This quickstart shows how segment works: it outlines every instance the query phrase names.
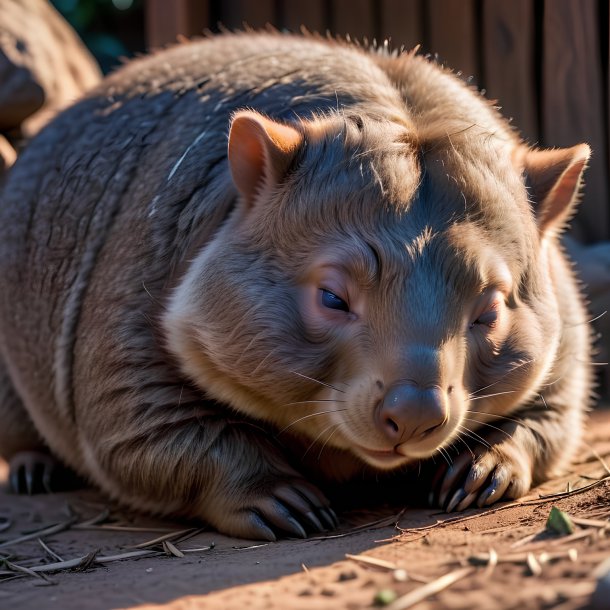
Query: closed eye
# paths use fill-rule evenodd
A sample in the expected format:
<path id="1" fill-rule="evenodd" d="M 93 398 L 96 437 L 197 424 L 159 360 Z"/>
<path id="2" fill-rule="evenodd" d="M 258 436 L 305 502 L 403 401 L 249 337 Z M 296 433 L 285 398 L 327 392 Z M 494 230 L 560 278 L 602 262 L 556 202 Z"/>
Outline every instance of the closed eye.
<path id="1" fill-rule="evenodd" d="M 499 313 L 500 305 L 500 301 L 496 299 L 489 303 L 485 309 L 470 325 L 471 329 L 476 326 L 482 326 L 491 329 L 495 328 L 498 324 L 500 312 Z"/>
<path id="2" fill-rule="evenodd" d="M 486 326 L 490 328 L 494 328 L 497 323 L 498 319 L 498 312 L 495 308 L 487 311 L 481 315 L 474 321 L 473 325 L 482 325 Z"/>

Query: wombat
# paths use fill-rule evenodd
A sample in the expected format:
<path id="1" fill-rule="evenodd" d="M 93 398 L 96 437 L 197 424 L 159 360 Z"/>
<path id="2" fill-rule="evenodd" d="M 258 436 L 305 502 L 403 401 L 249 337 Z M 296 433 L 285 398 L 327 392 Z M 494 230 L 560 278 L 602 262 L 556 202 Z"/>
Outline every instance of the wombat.
<path id="1" fill-rule="evenodd" d="M 493 106 L 448 71 L 412 52 L 399 54 L 316 37 L 271 33 L 240 33 L 189 42 L 129 62 L 37 135 L 9 172 L 0 205 L 1 452 L 11 463 L 13 485 L 21 490 L 49 480 L 48 453 L 128 506 L 159 514 L 200 519 L 231 535 L 272 540 L 281 535 L 302 536 L 337 525 L 324 491 L 372 476 L 400 488 L 403 474 L 431 458 L 439 470 L 429 489 L 431 499 L 449 511 L 517 497 L 565 466 L 578 446 L 591 391 L 590 332 L 578 285 L 557 241 L 573 210 L 590 148 L 539 150 L 527 147 Z"/>

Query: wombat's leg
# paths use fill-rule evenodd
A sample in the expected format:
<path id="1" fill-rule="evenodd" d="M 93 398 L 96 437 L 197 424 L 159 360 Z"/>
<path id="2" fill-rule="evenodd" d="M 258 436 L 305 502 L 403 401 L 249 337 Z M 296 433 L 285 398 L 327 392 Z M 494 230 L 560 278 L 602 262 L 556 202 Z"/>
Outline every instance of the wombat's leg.
<path id="1" fill-rule="evenodd" d="M 0 360 L 0 456 L 9 461 L 9 487 L 15 493 L 28 494 L 50 492 L 69 489 L 82 485 L 82 481 L 70 470 L 52 456 L 49 449 L 37 431 L 14 388 L 3 363 Z"/>
<path id="2" fill-rule="evenodd" d="M 432 504 L 437 503 L 448 511 L 462 510 L 475 503 L 480 507 L 492 504 L 500 500 L 515 499 L 525 494 L 533 484 L 537 484 L 551 476 L 570 459 L 579 442 L 582 425 L 581 416 L 582 408 L 574 406 L 586 404 L 586 398 L 580 397 L 571 406 L 559 405 L 549 395 L 542 404 L 531 406 L 506 418 L 490 419 L 491 423 L 471 433 L 470 438 L 476 437 L 481 441 L 468 449 L 463 441 L 454 447 L 461 452 L 441 476 L 441 484 L 436 499 L 434 490 L 431 495 Z"/>
<path id="3" fill-rule="evenodd" d="M 0 455 L 9 462 L 9 481 L 12 491 L 19 493 L 32 493 L 45 490 L 49 491 L 51 487 L 51 478 L 56 462 L 51 456 L 15 391 L 3 364 L 0 361 L 0 420 L 2 424 L 0 428 Z"/>
<path id="4" fill-rule="evenodd" d="M 87 419 L 81 418 L 85 438 L 81 438 L 88 469 L 97 483 L 122 501 L 136 508 L 167 514 L 180 514 L 205 520 L 224 533 L 249 538 L 275 540 L 279 535 L 302 536 L 336 526 L 336 520 L 325 497 L 292 468 L 268 432 L 222 413 L 216 404 L 205 408 L 198 396 L 187 397 L 188 391 L 173 393 L 174 387 L 161 387 L 152 382 L 137 389 L 113 390 L 97 397 L 105 403 L 89 406 Z"/>

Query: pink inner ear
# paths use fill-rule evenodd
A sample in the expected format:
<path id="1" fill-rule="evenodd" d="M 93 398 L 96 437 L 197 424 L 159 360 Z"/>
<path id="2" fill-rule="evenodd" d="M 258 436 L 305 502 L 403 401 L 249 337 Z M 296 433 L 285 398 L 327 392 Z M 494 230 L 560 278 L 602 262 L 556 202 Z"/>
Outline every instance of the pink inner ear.
<path id="1" fill-rule="evenodd" d="M 583 172 L 590 154 L 590 147 L 584 143 L 568 149 L 532 150 L 526 152 L 522 157 L 525 172 L 528 179 L 540 232 L 556 231 L 562 229 L 572 215 L 581 182 Z"/>
<path id="2" fill-rule="evenodd" d="M 272 187 L 283 176 L 303 138 L 301 134 L 293 128 L 273 121 L 253 111 L 245 111 L 237 113 L 233 120 L 229 136 L 228 154 L 232 177 L 240 193 L 250 206 L 263 189 Z"/>

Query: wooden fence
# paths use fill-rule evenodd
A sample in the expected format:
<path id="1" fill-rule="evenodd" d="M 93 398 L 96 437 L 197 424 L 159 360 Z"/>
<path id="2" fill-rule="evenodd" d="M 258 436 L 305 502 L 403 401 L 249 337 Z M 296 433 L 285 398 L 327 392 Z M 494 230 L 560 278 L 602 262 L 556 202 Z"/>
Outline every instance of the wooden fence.
<path id="1" fill-rule="evenodd" d="M 608 0 L 221 0 L 146 0 L 148 44 L 153 48 L 175 41 L 177 35 L 193 36 L 205 29 L 217 30 L 219 22 L 229 28 L 240 28 L 245 23 L 253 27 L 273 26 L 294 31 L 303 26 L 310 30 L 380 41 L 388 38 L 393 46 L 411 48 L 420 43 L 423 52 L 436 54 L 441 62 L 469 77 L 502 107 L 505 115 L 513 118 L 524 138 L 531 143 L 546 146 L 568 146 L 586 140 L 594 152 L 588 172 L 583 204 L 575 230 L 585 242 L 610 238 L 610 212 L 608 204 L 608 39 L 609 21 Z"/>

